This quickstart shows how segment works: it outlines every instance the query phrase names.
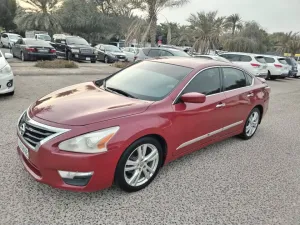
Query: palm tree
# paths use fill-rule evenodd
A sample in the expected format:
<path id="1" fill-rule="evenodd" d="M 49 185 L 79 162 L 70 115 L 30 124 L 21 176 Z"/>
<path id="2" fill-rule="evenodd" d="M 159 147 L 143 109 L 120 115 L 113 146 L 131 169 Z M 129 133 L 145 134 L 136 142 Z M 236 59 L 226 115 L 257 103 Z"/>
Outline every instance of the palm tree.
<path id="1" fill-rule="evenodd" d="M 281 54 L 282 54 L 285 52 L 291 51 L 290 50 L 291 45 L 293 49 L 296 43 L 292 41 L 294 41 L 298 40 L 298 36 L 297 38 L 298 33 L 299 32 L 295 33 L 291 31 L 287 33 L 277 33 L 275 37 L 276 38 L 275 41 L 276 51 Z"/>
<path id="2" fill-rule="evenodd" d="M 21 3 L 25 3 L 28 7 L 24 8 L 19 8 L 17 15 L 16 22 L 18 26 L 21 30 L 32 29 L 36 29 L 49 31 L 51 33 L 62 30 L 59 21 L 54 13 L 56 9 L 58 9 L 62 1 L 60 0 L 20 0 Z"/>
<path id="3" fill-rule="evenodd" d="M 146 29 L 150 31 L 151 46 L 155 46 L 156 42 L 157 25 L 158 15 L 163 9 L 168 8 L 178 7 L 188 3 L 190 1 L 188 0 L 126 0 L 129 2 L 135 5 L 135 7 L 145 12 L 147 12 L 148 21 L 149 25 L 149 29 Z"/>
<path id="4" fill-rule="evenodd" d="M 224 25 L 225 17 L 217 17 L 217 11 L 214 11 L 206 13 L 204 12 L 199 12 L 195 14 L 191 14 L 188 20 L 189 24 L 190 22 L 190 27 L 191 33 L 194 39 L 194 45 L 192 50 L 199 52 L 200 50 L 201 54 L 203 54 L 207 53 L 211 48 L 214 49 L 218 48 L 220 35 L 222 34 L 224 27 Z"/>
<path id="5" fill-rule="evenodd" d="M 300 52 L 300 38 L 298 37 L 294 39 L 289 41 L 287 44 L 288 53 L 291 53 L 291 56 L 295 56 L 295 54 Z"/>
<path id="6" fill-rule="evenodd" d="M 232 33 L 232 36 L 234 36 L 236 30 L 241 30 L 241 29 L 243 26 L 241 19 L 242 18 L 238 15 L 240 14 L 234 14 L 230 15 L 230 16 L 226 18 L 226 27 L 231 29 Z"/>

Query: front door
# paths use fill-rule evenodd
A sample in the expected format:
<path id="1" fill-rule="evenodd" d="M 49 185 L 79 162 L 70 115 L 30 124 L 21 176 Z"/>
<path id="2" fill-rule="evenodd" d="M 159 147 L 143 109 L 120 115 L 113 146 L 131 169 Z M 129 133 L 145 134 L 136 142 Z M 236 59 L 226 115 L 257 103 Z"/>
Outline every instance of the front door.
<path id="1" fill-rule="evenodd" d="M 204 145 L 219 137 L 222 132 L 224 113 L 224 109 L 223 104 L 226 96 L 221 91 L 221 77 L 219 68 L 211 68 L 203 71 L 194 77 L 190 83 L 186 87 L 180 95 L 187 93 L 194 92 L 205 94 L 207 97 L 205 103 L 185 103 L 180 101 L 180 96 L 173 106 L 175 121 L 173 125 L 174 129 L 174 139 L 177 144 L 177 148 L 174 154 L 179 155 L 191 151 L 198 150 Z"/>

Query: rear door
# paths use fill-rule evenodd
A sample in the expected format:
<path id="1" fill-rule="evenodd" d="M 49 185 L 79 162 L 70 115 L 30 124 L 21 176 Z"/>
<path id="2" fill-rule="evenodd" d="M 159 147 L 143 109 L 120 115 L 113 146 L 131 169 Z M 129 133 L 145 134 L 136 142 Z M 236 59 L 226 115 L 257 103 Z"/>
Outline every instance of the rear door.
<path id="1" fill-rule="evenodd" d="M 222 89 L 224 92 L 226 98 L 224 102 L 225 103 L 224 116 L 224 126 L 228 135 L 242 129 L 247 118 L 251 110 L 254 108 L 256 92 L 252 90 L 254 79 L 252 76 L 240 69 L 231 67 L 224 67 L 221 69 L 222 73 Z"/>

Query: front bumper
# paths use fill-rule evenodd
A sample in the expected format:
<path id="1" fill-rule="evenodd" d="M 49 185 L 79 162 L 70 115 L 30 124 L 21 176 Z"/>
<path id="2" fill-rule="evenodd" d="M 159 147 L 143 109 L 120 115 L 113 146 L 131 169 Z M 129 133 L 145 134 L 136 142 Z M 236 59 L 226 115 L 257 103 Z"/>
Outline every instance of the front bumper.
<path id="1" fill-rule="evenodd" d="M 76 53 L 72 53 L 72 56 L 74 60 L 85 61 L 96 61 L 96 55 L 92 54 L 88 54 Z"/>
<path id="2" fill-rule="evenodd" d="M 15 88 L 14 83 L 14 77 L 13 73 L 12 73 L 5 75 L 1 75 L 0 78 L 0 94 L 4 94 L 13 92 Z"/>
<path id="3" fill-rule="evenodd" d="M 85 154 L 59 151 L 56 146 L 51 149 L 42 145 L 38 151 L 31 149 L 26 143 L 22 142 L 28 149 L 29 153 L 29 159 L 27 159 L 18 146 L 17 151 L 20 159 L 23 165 L 36 181 L 49 185 L 56 188 L 74 191 L 89 192 L 100 190 L 110 187 L 114 180 L 114 175 L 116 163 L 117 163 L 114 151 L 110 152 L 95 154 Z M 84 186 L 81 182 L 71 181 L 62 178 L 58 171 L 85 172 L 93 172 L 93 174 L 85 180 L 86 182 Z"/>

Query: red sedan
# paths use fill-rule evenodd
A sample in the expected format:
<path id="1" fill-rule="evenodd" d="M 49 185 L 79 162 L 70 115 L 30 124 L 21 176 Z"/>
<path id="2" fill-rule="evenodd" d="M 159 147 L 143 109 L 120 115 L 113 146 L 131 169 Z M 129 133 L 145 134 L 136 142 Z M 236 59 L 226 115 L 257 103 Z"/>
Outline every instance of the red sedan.
<path id="1" fill-rule="evenodd" d="M 71 86 L 52 93 L 35 102 L 27 111 L 22 114 L 18 122 L 18 152 L 25 169 L 38 181 L 59 188 L 77 191 L 94 191 L 110 187 L 114 182 L 122 189 L 129 192 L 137 191 L 149 185 L 163 165 L 179 157 L 200 149 L 208 145 L 233 136 L 238 135 L 244 139 L 250 139 L 255 133 L 268 108 L 270 89 L 264 80 L 255 77 L 244 70 L 234 65 L 221 62 L 202 59 L 184 58 L 161 58 L 141 62 L 131 66 L 105 79 Z"/>

